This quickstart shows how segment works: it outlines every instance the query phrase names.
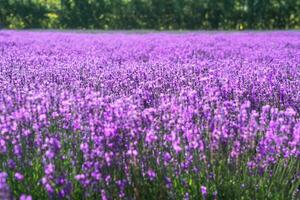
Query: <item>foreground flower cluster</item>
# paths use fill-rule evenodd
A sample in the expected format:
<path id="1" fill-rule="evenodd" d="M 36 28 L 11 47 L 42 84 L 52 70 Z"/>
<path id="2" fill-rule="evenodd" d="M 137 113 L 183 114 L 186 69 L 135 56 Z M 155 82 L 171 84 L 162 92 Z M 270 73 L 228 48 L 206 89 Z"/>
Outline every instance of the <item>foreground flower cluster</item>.
<path id="1" fill-rule="evenodd" d="M 19 198 L 24 200 L 39 199 L 230 199 L 295 199 L 299 196 L 300 180 L 300 32 L 236 33 L 181 33 L 131 34 L 119 33 L 101 34 L 1 31 L 0 37 L 0 199 Z"/>

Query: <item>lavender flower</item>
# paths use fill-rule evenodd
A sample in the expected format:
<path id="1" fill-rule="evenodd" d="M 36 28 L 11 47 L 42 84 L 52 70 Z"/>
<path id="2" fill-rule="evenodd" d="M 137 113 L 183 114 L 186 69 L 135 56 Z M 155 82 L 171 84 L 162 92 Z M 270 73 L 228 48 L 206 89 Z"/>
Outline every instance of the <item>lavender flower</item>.
<path id="1" fill-rule="evenodd" d="M 260 192 L 260 184 L 264 184 L 264 191 L 276 191 L 258 195 L 268 198 L 278 199 L 278 193 L 284 193 L 285 198 L 292 198 L 291 190 L 279 190 L 286 187 L 297 188 L 297 170 L 300 154 L 300 80 L 299 65 L 300 61 L 299 32 L 239 33 L 188 33 L 180 34 L 158 33 L 145 34 L 103 33 L 99 34 L 46 32 L 20 32 L 5 30 L 0 33 L 0 167 L 8 173 L 0 172 L 0 197 L 29 199 L 33 198 L 66 199 L 74 198 L 131 199 L 143 199 L 144 194 L 166 199 L 186 199 L 211 198 L 210 190 L 214 191 L 212 198 L 222 197 L 232 199 L 226 187 L 231 187 L 246 195 L 244 199 L 254 199 L 251 192 L 255 187 Z M 203 183 L 199 191 L 197 182 Z M 11 197 L 10 187 L 16 196 Z M 266 175 L 270 175 L 267 184 L 265 179 Z"/>
<path id="2" fill-rule="evenodd" d="M 16 171 L 15 176 L 15 177 L 17 181 L 21 181 L 25 178 L 24 177 L 21 173 L 17 172 Z"/>
<path id="3" fill-rule="evenodd" d="M 32 200 L 32 197 L 29 195 L 22 194 L 20 197 L 20 200 Z"/>
<path id="4" fill-rule="evenodd" d="M 203 198 L 206 198 L 207 194 L 207 188 L 205 186 L 201 186 L 201 193 L 203 196 Z"/>

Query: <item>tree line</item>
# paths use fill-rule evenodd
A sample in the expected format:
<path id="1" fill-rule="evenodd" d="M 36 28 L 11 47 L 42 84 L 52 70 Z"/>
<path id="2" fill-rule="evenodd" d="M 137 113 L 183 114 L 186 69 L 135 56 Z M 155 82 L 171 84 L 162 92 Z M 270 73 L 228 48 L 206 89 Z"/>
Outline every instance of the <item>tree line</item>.
<path id="1" fill-rule="evenodd" d="M 167 30 L 190 29 L 211 29 L 215 30 L 250 29 L 295 29 L 300 28 L 300 0 L 0 0 L 0 26 L 7 28 L 48 28 L 89 29 L 148 29 Z"/>

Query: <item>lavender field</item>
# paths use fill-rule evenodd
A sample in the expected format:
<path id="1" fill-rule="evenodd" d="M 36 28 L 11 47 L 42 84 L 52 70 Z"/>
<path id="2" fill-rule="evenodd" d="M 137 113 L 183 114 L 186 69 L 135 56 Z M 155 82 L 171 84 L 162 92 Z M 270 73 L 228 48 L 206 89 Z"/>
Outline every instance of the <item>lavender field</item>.
<path id="1" fill-rule="evenodd" d="M 300 32 L 196 32 L 174 33 L 91 33 L 0 31 L 0 199 L 104 199 L 202 199 L 213 200 L 250 199 L 297 200 L 300 196 Z"/>

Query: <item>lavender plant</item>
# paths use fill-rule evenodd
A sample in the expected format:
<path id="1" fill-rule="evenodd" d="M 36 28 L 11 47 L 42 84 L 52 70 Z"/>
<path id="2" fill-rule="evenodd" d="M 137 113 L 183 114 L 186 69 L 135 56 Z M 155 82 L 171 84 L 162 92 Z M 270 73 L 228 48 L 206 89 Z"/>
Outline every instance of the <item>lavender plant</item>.
<path id="1" fill-rule="evenodd" d="M 299 197 L 300 181 L 300 32 L 206 33 L 186 33 L 182 34 L 164 33 L 133 34 L 115 33 L 106 34 L 0 31 L 0 198 L 5 199 L 123 199 L 294 199 Z"/>

